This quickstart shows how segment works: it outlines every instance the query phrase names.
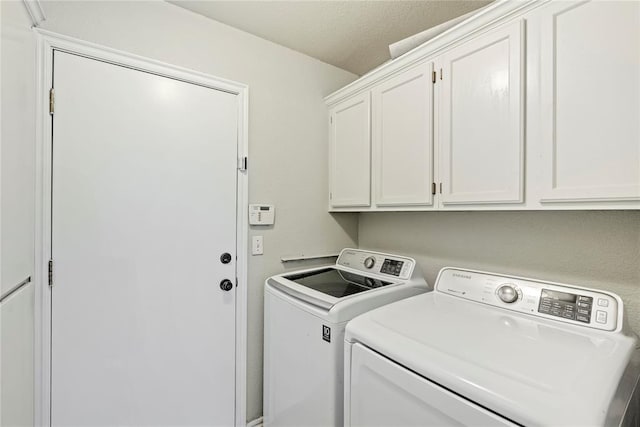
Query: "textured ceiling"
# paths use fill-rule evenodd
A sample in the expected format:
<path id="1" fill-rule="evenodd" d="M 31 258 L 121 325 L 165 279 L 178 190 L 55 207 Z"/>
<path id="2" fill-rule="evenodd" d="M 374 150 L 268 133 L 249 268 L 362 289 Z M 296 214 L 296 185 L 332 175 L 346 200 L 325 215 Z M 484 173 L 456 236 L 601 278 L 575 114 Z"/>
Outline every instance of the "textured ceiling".
<path id="1" fill-rule="evenodd" d="M 205 1 L 179 0 L 171 3 L 268 40 L 303 53 L 356 74 L 361 75 L 390 59 L 388 48 L 390 44 L 486 5 L 491 1 L 471 0 L 455 0 L 391 1 L 375 0 L 361 1 L 355 0 L 339 1 Z"/>

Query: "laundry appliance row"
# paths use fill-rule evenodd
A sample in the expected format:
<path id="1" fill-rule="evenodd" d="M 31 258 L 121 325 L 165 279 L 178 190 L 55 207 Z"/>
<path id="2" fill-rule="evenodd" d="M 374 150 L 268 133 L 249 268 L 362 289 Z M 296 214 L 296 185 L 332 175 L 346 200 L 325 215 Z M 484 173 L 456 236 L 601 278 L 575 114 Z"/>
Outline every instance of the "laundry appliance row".
<path id="1" fill-rule="evenodd" d="M 570 285 L 460 268 L 442 268 L 433 288 L 426 283 L 414 258 L 355 249 L 343 249 L 335 265 L 287 273 L 269 278 L 265 286 L 264 426 L 472 426 L 561 425 L 584 426 L 640 426 L 640 406 L 637 385 L 640 375 L 640 354 L 637 337 L 627 324 L 622 300 L 613 293 Z"/>

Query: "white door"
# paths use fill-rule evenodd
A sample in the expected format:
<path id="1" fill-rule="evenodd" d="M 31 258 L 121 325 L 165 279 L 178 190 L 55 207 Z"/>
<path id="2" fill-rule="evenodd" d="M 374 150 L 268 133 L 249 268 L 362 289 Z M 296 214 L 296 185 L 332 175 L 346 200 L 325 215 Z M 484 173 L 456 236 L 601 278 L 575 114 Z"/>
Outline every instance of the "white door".
<path id="1" fill-rule="evenodd" d="M 372 91 L 372 117 L 373 129 L 372 134 L 375 198 L 375 205 L 380 206 L 432 206 L 433 164 L 433 84 L 432 79 L 433 63 L 429 62 L 405 71 L 375 87 Z"/>
<path id="2" fill-rule="evenodd" d="M 353 97 L 331 108 L 330 113 L 331 124 L 329 161 L 330 167 L 330 205 L 334 207 L 361 207 L 370 205 L 370 99 L 369 92 L 364 93 Z"/>
<path id="3" fill-rule="evenodd" d="M 587 2 L 552 2 L 540 12 L 540 16 L 530 24 L 539 31 L 540 42 L 540 102 L 533 107 L 540 114 L 542 135 L 540 142 L 544 181 L 542 202 L 584 202 L 640 200 L 640 1 L 591 1 Z"/>
<path id="4" fill-rule="evenodd" d="M 439 127 L 440 171 L 442 186 L 442 201 L 444 205 L 463 204 L 518 203 L 523 201 L 523 159 L 524 127 L 523 113 L 524 73 L 523 24 L 520 20 L 490 33 L 476 38 L 445 53 L 441 58 L 441 69 L 438 77 L 440 86 Z"/>
<path id="5" fill-rule="evenodd" d="M 228 264 L 222 264 L 219 257 L 225 252 L 236 255 L 237 100 L 236 95 L 58 51 L 54 55 L 55 114 L 53 119 L 52 206 L 52 254 L 54 269 L 52 294 L 51 407 L 52 426 L 176 425 L 234 425 L 235 325 L 235 288 L 225 292 L 219 285 L 223 279 L 235 280 L 235 255 Z"/>

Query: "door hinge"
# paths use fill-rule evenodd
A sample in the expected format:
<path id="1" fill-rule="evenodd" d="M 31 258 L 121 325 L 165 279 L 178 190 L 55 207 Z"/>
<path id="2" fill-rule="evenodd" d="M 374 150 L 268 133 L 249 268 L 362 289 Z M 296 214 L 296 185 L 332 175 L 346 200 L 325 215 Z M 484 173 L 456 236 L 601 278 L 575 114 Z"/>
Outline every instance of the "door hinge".
<path id="1" fill-rule="evenodd" d="M 48 283 L 49 287 L 52 287 L 53 285 L 53 261 L 51 260 L 49 260 L 48 265 Z"/>
<path id="2" fill-rule="evenodd" d="M 241 158 L 240 157 L 238 164 L 238 169 L 241 171 L 247 171 L 248 167 L 248 158 L 249 157 L 245 156 Z"/>
<path id="3" fill-rule="evenodd" d="M 435 85 L 436 81 L 436 73 L 437 75 L 436 71 L 432 71 L 432 83 L 434 83 Z"/>
<path id="4" fill-rule="evenodd" d="M 442 183 L 440 183 L 439 186 L 439 191 L 441 195 L 442 193 Z"/>
<path id="5" fill-rule="evenodd" d="M 432 184 L 432 195 L 435 195 L 436 193 L 436 184 L 434 181 Z"/>
<path id="6" fill-rule="evenodd" d="M 54 114 L 55 108 L 55 95 L 54 88 L 51 88 L 49 92 L 49 112 L 52 116 Z"/>
<path id="7" fill-rule="evenodd" d="M 440 70 L 440 80 L 443 80 L 443 71 L 441 67 Z"/>

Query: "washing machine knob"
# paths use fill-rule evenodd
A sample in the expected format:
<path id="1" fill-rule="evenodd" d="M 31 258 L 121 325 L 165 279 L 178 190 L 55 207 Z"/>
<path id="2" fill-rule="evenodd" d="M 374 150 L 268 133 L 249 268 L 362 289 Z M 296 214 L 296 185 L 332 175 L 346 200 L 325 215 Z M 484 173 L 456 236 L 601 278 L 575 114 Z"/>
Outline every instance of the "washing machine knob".
<path id="1" fill-rule="evenodd" d="M 371 257 L 367 257 L 364 261 L 364 264 L 365 268 L 370 269 L 375 265 L 375 258 L 370 256 Z"/>
<path id="2" fill-rule="evenodd" d="M 501 301 L 508 303 L 512 303 L 518 300 L 519 296 L 518 293 L 518 289 L 514 285 L 510 284 L 504 284 L 497 290 L 497 294 Z"/>

